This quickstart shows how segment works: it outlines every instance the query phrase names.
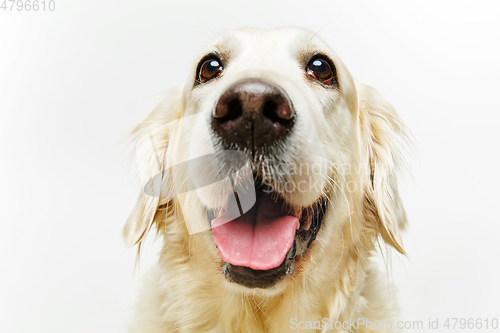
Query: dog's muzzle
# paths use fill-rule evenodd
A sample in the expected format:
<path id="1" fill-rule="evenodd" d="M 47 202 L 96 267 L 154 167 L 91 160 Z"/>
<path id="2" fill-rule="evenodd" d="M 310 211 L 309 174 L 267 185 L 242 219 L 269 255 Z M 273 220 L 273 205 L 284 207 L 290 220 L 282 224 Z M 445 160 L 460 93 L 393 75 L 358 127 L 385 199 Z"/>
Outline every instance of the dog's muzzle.
<path id="1" fill-rule="evenodd" d="M 266 164 L 279 163 L 275 156 L 285 146 L 296 121 L 297 116 L 290 99 L 284 90 L 271 82 L 259 79 L 245 79 L 230 86 L 220 97 L 214 109 L 211 125 L 219 145 L 225 150 L 238 151 L 247 155 L 252 162 L 252 169 L 255 185 L 255 202 L 252 208 L 243 213 L 238 202 L 239 214 L 235 214 L 231 199 L 225 206 L 209 211 L 207 216 L 211 225 L 214 241 L 223 262 L 222 271 L 227 280 L 251 288 L 270 288 L 286 276 L 294 273 L 296 259 L 303 255 L 314 240 L 319 229 L 327 202 L 320 199 L 309 207 L 297 207 L 290 204 L 271 186 L 272 182 L 262 171 L 262 163 Z M 224 170 L 236 170 L 231 159 L 221 158 L 220 164 Z M 264 185 L 264 180 L 269 181 L 269 185 Z M 237 203 L 239 198 L 235 191 L 235 196 Z M 247 192 L 242 188 L 241 193 Z"/>

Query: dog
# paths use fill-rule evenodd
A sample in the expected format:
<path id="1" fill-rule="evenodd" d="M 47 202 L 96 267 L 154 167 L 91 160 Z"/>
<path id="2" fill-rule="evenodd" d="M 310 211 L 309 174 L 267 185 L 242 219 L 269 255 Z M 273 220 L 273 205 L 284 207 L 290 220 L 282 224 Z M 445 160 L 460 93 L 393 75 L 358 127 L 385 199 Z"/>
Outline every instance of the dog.
<path id="1" fill-rule="evenodd" d="M 280 332 L 389 332 L 396 328 L 375 326 L 398 315 L 393 286 L 386 281 L 384 270 L 373 260 L 382 244 L 404 254 L 401 236 L 407 220 L 398 192 L 397 177 L 401 162 L 400 144 L 407 136 L 405 126 L 392 107 L 375 89 L 355 81 L 337 55 L 314 32 L 296 27 L 280 27 L 271 29 L 243 28 L 224 33 L 198 57 L 184 86 L 171 90 L 166 98 L 133 130 L 142 188 L 135 206 L 123 229 L 126 244 L 140 246 L 151 229 L 155 229 L 164 241 L 158 264 L 147 276 L 140 300 L 133 332 Z"/>

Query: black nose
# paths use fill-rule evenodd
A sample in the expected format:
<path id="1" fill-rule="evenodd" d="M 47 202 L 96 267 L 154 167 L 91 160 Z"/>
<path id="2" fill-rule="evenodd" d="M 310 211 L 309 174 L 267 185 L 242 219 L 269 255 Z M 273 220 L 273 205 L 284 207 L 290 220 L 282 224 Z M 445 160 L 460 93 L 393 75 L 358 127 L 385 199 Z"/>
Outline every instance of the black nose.
<path id="1" fill-rule="evenodd" d="M 279 87 L 267 81 L 255 79 L 247 79 L 238 82 L 229 87 L 219 98 L 213 115 L 212 126 L 216 132 L 226 143 L 230 148 L 245 148 L 252 151 L 257 148 L 261 148 L 272 144 L 285 138 L 294 125 L 295 117 L 292 105 L 286 93 Z"/>

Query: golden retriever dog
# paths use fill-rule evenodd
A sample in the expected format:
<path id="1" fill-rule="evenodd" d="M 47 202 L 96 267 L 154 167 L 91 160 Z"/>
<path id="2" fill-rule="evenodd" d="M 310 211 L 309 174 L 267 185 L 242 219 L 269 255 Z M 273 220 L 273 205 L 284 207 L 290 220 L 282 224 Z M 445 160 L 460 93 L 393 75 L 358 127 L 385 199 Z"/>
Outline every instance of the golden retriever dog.
<path id="1" fill-rule="evenodd" d="M 135 332 L 149 333 L 170 332 L 393 332 L 397 327 L 393 319 L 397 312 L 393 288 L 387 281 L 384 265 L 379 268 L 374 259 L 383 243 L 404 254 L 400 236 L 406 222 L 397 187 L 400 138 L 405 138 L 405 128 L 392 106 L 372 88 L 355 81 L 337 55 L 313 32 L 298 27 L 282 27 L 271 29 L 244 28 L 224 33 L 200 55 L 184 86 L 173 90 L 134 130 L 138 168 L 143 188 L 124 229 L 126 243 L 141 245 L 149 231 L 155 228 L 163 243 L 158 265 L 147 277 L 133 328 Z"/>

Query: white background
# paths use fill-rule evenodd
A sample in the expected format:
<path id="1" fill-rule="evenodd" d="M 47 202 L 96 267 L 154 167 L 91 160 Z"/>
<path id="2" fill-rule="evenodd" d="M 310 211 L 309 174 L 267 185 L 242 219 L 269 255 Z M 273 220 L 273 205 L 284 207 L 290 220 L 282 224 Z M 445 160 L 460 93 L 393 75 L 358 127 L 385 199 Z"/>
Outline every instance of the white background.
<path id="1" fill-rule="evenodd" d="M 132 314 L 140 278 L 155 259 L 153 247 L 146 248 L 140 267 L 134 271 L 135 249 L 127 249 L 121 241 L 121 229 L 138 193 L 134 164 L 124 139 L 128 131 L 159 102 L 167 89 L 183 83 L 196 55 L 221 30 L 243 26 L 271 27 L 281 25 L 298 25 L 315 30 L 335 49 L 356 78 L 377 88 L 397 109 L 413 133 L 418 158 L 408 158 L 411 172 L 403 186 L 411 226 L 404 237 L 408 258 L 394 257 L 392 277 L 398 285 L 403 320 L 440 319 L 440 326 L 447 317 L 500 318 L 499 255 L 499 157 L 500 27 L 498 2 L 430 1 L 407 2 L 343 1 L 138 1 L 56 0 L 55 12 L 0 12 L 0 331 L 8 333 L 29 332 L 124 332 Z"/>

